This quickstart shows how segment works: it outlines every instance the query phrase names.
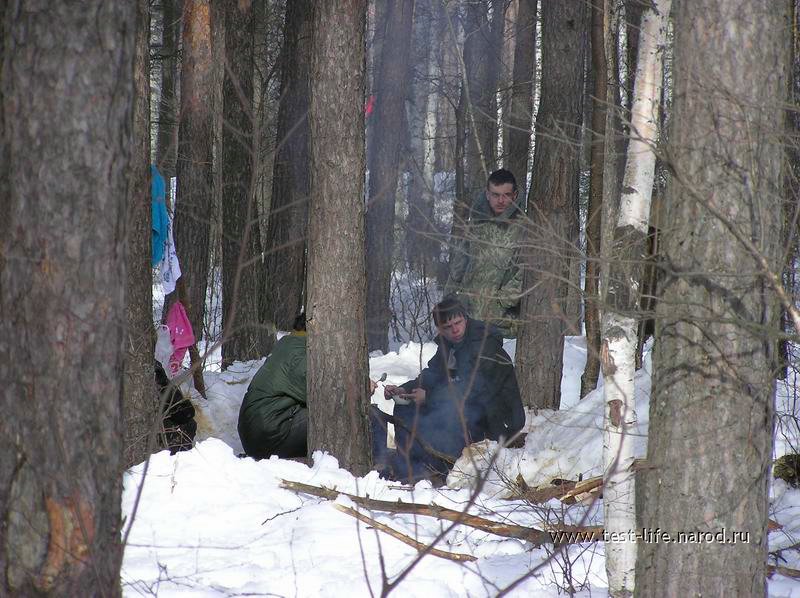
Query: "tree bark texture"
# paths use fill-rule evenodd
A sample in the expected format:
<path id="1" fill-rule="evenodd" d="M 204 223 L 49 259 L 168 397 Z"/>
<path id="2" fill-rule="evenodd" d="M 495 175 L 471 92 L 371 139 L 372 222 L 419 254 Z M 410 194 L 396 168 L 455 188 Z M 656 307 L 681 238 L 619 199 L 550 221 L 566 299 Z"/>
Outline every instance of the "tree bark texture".
<path id="1" fill-rule="evenodd" d="M 584 316 L 587 344 L 587 361 L 581 380 L 580 397 L 584 397 L 596 388 L 600 369 L 600 330 L 599 287 L 600 254 L 606 139 L 605 133 L 608 98 L 608 71 L 606 58 L 609 14 L 608 0 L 593 0 L 591 7 L 591 63 L 594 77 L 592 93 L 591 128 L 589 133 L 591 140 L 589 201 L 586 228 L 586 264 L 584 298 Z"/>
<path id="2" fill-rule="evenodd" d="M 524 255 L 523 294 L 521 313 L 522 323 L 516 359 L 518 375 L 524 403 L 531 408 L 559 408 L 564 334 L 575 327 L 569 315 L 568 295 L 570 286 L 576 287 L 579 281 L 571 279 L 573 261 L 578 259 L 578 155 L 581 135 L 585 37 L 587 21 L 583 2 L 545 2 L 542 6 L 542 77 L 541 98 L 536 121 L 536 141 L 532 180 L 527 203 L 529 223 Z"/>
<path id="3" fill-rule="evenodd" d="M 259 301 L 263 285 L 260 231 L 254 191 L 254 158 L 253 61 L 254 25 L 252 2 L 227 2 L 225 6 L 225 49 L 223 93 L 222 194 L 222 258 L 222 280 L 223 328 L 222 363 L 225 368 L 235 360 L 243 361 L 257 359 L 265 355 L 264 331 L 260 323 Z"/>
<path id="4" fill-rule="evenodd" d="M 412 44 L 412 63 L 409 69 L 413 74 L 410 83 L 410 104 L 408 124 L 409 151 L 407 164 L 411 177 L 408 193 L 408 212 L 405 222 L 405 245 L 404 252 L 410 268 L 423 276 L 429 275 L 441 252 L 440 239 L 436 225 L 434 206 L 435 143 L 437 132 L 436 104 L 440 96 L 437 82 L 442 79 L 439 61 L 442 39 L 433 39 L 432 31 L 440 32 L 446 26 L 441 21 L 442 6 L 423 2 L 415 5 Z"/>
<path id="5" fill-rule="evenodd" d="M 608 287 L 609 263 L 617 221 L 625 162 L 624 158 L 627 145 L 626 137 L 623 133 L 623 113 L 620 89 L 620 54 L 618 50 L 620 33 L 622 22 L 622 4 L 624 0 L 609 0 L 609 14 L 608 37 L 606 47 L 606 57 L 608 77 L 608 101 L 606 109 L 604 156 L 603 195 L 601 214 L 600 266 L 599 270 L 598 293 L 601 310 L 601 316 Z"/>
<path id="6" fill-rule="evenodd" d="M 466 7 L 464 58 L 467 82 L 463 89 L 467 100 L 466 141 L 466 180 L 465 185 L 467 196 L 464 200 L 469 206 L 484 188 L 488 176 L 496 166 L 497 126 L 497 108 L 496 95 L 502 46 L 504 19 L 504 0 L 491 0 L 492 15 L 490 20 L 488 12 L 489 3 L 483 2 L 468 3 Z"/>
<path id="7" fill-rule="evenodd" d="M 0 594 L 7 596 L 119 596 L 120 543 L 119 538 L 122 458 L 122 388 L 126 315 L 126 195 L 132 139 L 136 4 L 85 1 L 79 10 L 61 3 L 3 2 L 2 47 L 2 150 L 4 234 L 0 243 L 0 503 Z"/>
<path id="8" fill-rule="evenodd" d="M 309 453 L 323 449 L 338 458 L 340 466 L 360 475 L 368 471 L 371 464 L 370 437 L 367 415 L 369 404 L 365 316 L 366 284 L 365 278 L 364 149 L 364 39 L 366 0 L 333 0 L 315 5 L 310 107 L 312 199 L 309 222 L 308 277 L 308 359 Z"/>
<path id="9" fill-rule="evenodd" d="M 625 21 L 627 45 L 625 49 L 625 64 L 626 80 L 625 84 L 626 106 L 627 111 L 629 114 L 632 107 L 636 73 L 637 69 L 637 60 L 639 53 L 640 34 L 642 25 L 643 12 L 647 9 L 648 3 L 644 0 L 624 0 L 625 4 Z"/>
<path id="10" fill-rule="evenodd" d="M 674 103 L 668 152 L 672 172 L 662 247 L 666 273 L 656 313 L 657 334 L 647 460 L 654 469 L 643 472 L 645 500 L 641 512 L 641 526 L 668 532 L 747 533 L 748 539 L 734 544 L 715 541 L 688 546 L 675 543 L 640 543 L 637 567 L 637 595 L 697 596 L 702 595 L 765 595 L 769 469 L 772 453 L 774 377 L 771 358 L 778 326 L 775 293 L 766 280 L 765 266 L 780 279 L 781 265 L 779 256 L 783 152 L 789 35 L 788 3 L 778 5 L 767 0 L 697 0 L 678 3 L 675 24 Z"/>
<path id="11" fill-rule="evenodd" d="M 214 90 L 214 77 L 212 59 L 211 18 L 210 0 L 184 0 L 183 45 L 181 71 L 181 105 L 179 122 L 177 168 L 178 187 L 175 209 L 174 240 L 183 275 L 179 281 L 185 290 L 185 306 L 196 340 L 202 337 L 209 263 L 210 228 L 213 217 L 213 192 L 212 159 Z"/>
<path id="12" fill-rule="evenodd" d="M 272 198 L 265 247 L 266 268 L 262 310 L 263 324 L 276 326 L 280 330 L 289 330 L 295 317 L 304 305 L 304 285 L 306 265 L 306 244 L 310 187 L 310 147 L 308 118 L 313 6 L 311 0 L 297 0 L 286 4 L 280 102 L 277 126 L 277 145 L 273 169 Z"/>
<path id="13" fill-rule="evenodd" d="M 369 197 L 366 218 L 367 259 L 367 336 L 369 350 L 388 351 L 388 331 L 391 314 L 389 307 L 391 274 L 393 270 L 395 205 L 401 145 L 404 146 L 405 102 L 408 84 L 408 65 L 414 0 L 389 3 L 379 68 L 375 75 L 376 95 L 374 142 L 369 168 Z"/>
<path id="14" fill-rule="evenodd" d="M 509 118 L 510 124 L 508 162 L 508 169 L 516 176 L 521 198 L 526 196 L 526 184 L 528 167 L 533 108 L 533 93 L 535 84 L 537 0 L 519 0 L 516 28 L 516 42 L 514 52 L 513 85 Z"/>
<path id="15" fill-rule="evenodd" d="M 635 402 L 635 358 L 638 338 L 637 327 L 648 244 L 648 232 L 659 129 L 663 65 L 671 0 L 657 0 L 643 15 L 631 116 L 632 137 L 628 145 L 622 195 L 609 267 L 610 271 L 607 305 L 602 322 L 602 356 L 605 406 L 603 455 L 604 467 L 603 501 L 605 528 L 620 537 L 636 532 L 634 468 L 635 448 L 634 438 L 638 421 Z M 617 596 L 633 596 L 635 583 L 636 542 L 611 542 L 606 545 L 606 566 L 610 594 Z"/>
<path id="16" fill-rule="evenodd" d="M 180 31 L 181 19 L 180 4 L 176 5 L 181 0 L 161 0 L 162 10 L 161 85 L 160 100 L 158 108 L 158 133 L 156 147 L 156 164 L 167 182 L 167 195 L 171 194 L 169 182 L 171 177 L 175 176 L 178 140 L 177 135 L 177 121 L 176 116 L 178 101 L 178 35 Z"/>
<path id="17" fill-rule="evenodd" d="M 125 343 L 124 414 L 125 443 L 123 461 L 126 467 L 142 461 L 148 456 L 148 437 L 153 428 L 158 402 L 153 383 L 154 352 L 152 300 L 152 280 L 150 136 L 149 38 L 150 34 L 149 3 L 145 0 L 137 0 L 135 4 L 137 21 L 134 71 L 135 97 L 133 115 L 132 153 L 128 177 L 127 204 L 127 221 L 129 226 L 127 238 L 127 308 L 127 338 Z"/>

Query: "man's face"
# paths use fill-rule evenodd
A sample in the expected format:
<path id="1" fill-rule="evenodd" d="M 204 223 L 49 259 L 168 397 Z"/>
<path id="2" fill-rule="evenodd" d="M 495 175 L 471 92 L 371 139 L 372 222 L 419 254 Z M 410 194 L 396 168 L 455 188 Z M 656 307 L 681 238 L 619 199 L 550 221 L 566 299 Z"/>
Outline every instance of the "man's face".
<path id="1" fill-rule="evenodd" d="M 443 338 L 451 343 L 458 343 L 463 339 L 466 331 L 467 319 L 462 315 L 457 315 L 437 327 L 438 332 Z"/>
<path id="2" fill-rule="evenodd" d="M 517 192 L 513 188 L 512 183 L 505 183 L 500 185 L 496 185 L 490 182 L 487 187 L 486 196 L 491 208 L 495 215 L 501 214 L 516 200 Z"/>

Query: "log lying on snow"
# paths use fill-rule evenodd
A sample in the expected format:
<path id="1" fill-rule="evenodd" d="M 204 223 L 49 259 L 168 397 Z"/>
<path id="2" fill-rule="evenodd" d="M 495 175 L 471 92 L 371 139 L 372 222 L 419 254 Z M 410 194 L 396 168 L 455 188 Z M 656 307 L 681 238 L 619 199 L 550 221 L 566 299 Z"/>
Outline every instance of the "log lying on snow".
<path id="1" fill-rule="evenodd" d="M 287 489 L 331 500 L 335 500 L 340 495 L 346 496 L 356 504 L 365 508 L 372 510 L 403 514 L 412 514 L 431 517 L 465 525 L 472 528 L 499 536 L 524 540 L 538 547 L 544 544 L 554 544 L 554 538 L 561 536 L 559 544 L 587 542 L 602 539 L 602 528 L 597 526 L 549 526 L 547 530 L 542 530 L 519 525 L 499 522 L 433 504 L 406 503 L 399 501 L 383 501 L 341 492 L 334 489 L 323 488 L 298 482 L 282 480 L 281 486 Z"/>
<path id="2" fill-rule="evenodd" d="M 523 540 L 537 547 L 547 544 L 558 545 L 575 544 L 599 541 L 603 539 L 604 528 L 600 526 L 547 525 L 545 530 L 513 524 L 498 522 L 478 516 L 432 504 L 409 503 L 400 501 L 387 501 L 358 496 L 336 490 L 288 480 L 281 480 L 281 487 L 300 493 L 308 494 L 333 501 L 340 495 L 345 496 L 359 506 L 370 510 L 401 514 L 428 516 L 466 526 L 499 536 Z M 575 496 L 595 491 L 602 487 L 602 478 L 593 478 L 579 482 L 566 481 L 552 488 L 529 490 L 530 494 L 540 492 L 541 497 L 555 489 L 559 492 L 544 501 L 554 498 L 569 499 L 570 495 Z M 426 550 L 428 546 L 351 508 L 341 505 L 333 505 L 338 509 L 399 540 L 419 550 Z M 429 553 L 437 557 L 464 562 L 476 559 L 470 555 L 430 549 Z M 775 572 L 792 577 L 795 570 L 770 565 L 770 575 Z M 769 531 L 781 528 L 780 524 L 769 519 Z"/>

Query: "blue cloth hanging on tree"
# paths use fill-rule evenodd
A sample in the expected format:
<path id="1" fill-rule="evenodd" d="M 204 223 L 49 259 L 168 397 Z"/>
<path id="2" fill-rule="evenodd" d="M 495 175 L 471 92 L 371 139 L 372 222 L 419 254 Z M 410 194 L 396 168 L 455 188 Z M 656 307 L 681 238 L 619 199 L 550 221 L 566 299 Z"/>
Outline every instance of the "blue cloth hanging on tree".
<path id="1" fill-rule="evenodd" d="M 169 231 L 169 218 L 165 203 L 165 181 L 155 165 L 151 165 L 151 174 L 152 240 L 152 255 L 151 264 L 154 268 L 162 261 L 165 243 L 167 242 Z"/>

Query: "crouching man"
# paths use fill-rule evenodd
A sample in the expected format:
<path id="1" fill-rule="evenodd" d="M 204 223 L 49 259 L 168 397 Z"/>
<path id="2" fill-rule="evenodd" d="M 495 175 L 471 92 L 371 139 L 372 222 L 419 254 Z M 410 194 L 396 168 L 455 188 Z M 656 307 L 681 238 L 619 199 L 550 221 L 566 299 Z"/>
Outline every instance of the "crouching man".
<path id="1" fill-rule="evenodd" d="M 244 397 L 240 410 L 238 422 L 238 432 L 244 449 L 247 455 L 258 459 L 276 455 L 282 458 L 307 457 L 307 441 L 308 419 L 306 380 L 306 323 L 304 314 L 299 314 L 295 320 L 292 332 L 276 343 L 271 354 L 253 378 Z"/>
<path id="2" fill-rule="evenodd" d="M 395 427 L 397 454 L 388 453 L 384 458 L 389 474 L 410 481 L 433 475 L 446 475 L 451 461 L 457 459 L 466 445 L 483 440 L 511 439 L 522 429 L 525 417 L 513 364 L 502 346 L 502 336 L 496 328 L 481 321 L 470 319 L 463 305 L 455 299 L 449 297 L 435 306 L 432 315 L 438 334 L 434 340 L 437 344 L 437 351 L 418 378 L 399 386 L 386 385 L 385 396 L 396 401 L 393 420 L 399 420 Z M 385 435 L 373 444 L 380 447 Z M 373 425 L 373 435 L 381 427 Z"/>

